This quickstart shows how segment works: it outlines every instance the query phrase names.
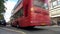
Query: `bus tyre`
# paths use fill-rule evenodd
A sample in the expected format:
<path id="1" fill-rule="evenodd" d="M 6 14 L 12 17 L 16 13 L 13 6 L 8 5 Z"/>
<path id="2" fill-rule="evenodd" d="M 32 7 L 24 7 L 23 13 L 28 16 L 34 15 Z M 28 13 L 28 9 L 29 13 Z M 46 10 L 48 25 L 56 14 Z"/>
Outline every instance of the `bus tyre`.
<path id="1" fill-rule="evenodd" d="M 19 24 L 17 23 L 16 27 L 19 28 Z"/>
<path id="2" fill-rule="evenodd" d="M 16 25 L 17 28 L 19 28 L 19 25 Z"/>
<path id="3" fill-rule="evenodd" d="M 11 22 L 11 26 L 14 27 L 12 24 Z"/>

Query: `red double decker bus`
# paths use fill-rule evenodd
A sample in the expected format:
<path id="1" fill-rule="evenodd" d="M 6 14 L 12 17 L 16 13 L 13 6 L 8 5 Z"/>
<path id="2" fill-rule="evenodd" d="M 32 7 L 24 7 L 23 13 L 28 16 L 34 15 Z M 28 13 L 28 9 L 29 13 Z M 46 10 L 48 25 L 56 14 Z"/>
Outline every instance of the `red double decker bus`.
<path id="1" fill-rule="evenodd" d="M 16 26 L 19 27 L 17 26 L 22 27 L 28 27 L 41 26 L 49 26 L 50 24 L 50 20 L 48 8 L 48 4 L 47 1 L 49 0 L 22 0 L 19 4 L 18 6 L 17 4 L 17 6 L 14 10 L 13 12 L 15 13 L 12 15 L 13 20 L 12 18 L 11 22 L 12 20 L 11 24 L 12 26 Z"/>

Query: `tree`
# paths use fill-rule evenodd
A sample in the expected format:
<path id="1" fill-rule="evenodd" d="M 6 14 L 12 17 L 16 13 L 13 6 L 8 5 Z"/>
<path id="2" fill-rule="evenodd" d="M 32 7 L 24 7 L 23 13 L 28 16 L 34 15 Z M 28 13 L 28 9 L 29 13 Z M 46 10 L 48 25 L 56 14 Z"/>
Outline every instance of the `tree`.
<path id="1" fill-rule="evenodd" d="M 4 8 L 5 8 L 4 4 L 4 0 L 0 0 L 0 14 L 3 12 L 5 12 Z"/>
<path id="2" fill-rule="evenodd" d="M 4 19 L 4 17 L 2 13 L 6 12 L 5 11 L 5 4 L 4 6 L 5 1 L 8 1 L 6 0 L 0 0 L 0 19 Z"/>

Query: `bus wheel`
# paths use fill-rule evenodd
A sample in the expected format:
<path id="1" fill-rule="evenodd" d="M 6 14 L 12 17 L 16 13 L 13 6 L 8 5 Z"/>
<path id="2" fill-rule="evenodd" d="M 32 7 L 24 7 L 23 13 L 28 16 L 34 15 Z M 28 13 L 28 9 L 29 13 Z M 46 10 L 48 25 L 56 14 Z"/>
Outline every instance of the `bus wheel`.
<path id="1" fill-rule="evenodd" d="M 14 27 L 12 23 L 11 22 L 11 26 Z"/>
<path id="2" fill-rule="evenodd" d="M 19 25 L 16 25 L 17 28 L 19 28 Z"/>
<path id="3" fill-rule="evenodd" d="M 16 27 L 19 28 L 19 24 L 17 23 Z"/>

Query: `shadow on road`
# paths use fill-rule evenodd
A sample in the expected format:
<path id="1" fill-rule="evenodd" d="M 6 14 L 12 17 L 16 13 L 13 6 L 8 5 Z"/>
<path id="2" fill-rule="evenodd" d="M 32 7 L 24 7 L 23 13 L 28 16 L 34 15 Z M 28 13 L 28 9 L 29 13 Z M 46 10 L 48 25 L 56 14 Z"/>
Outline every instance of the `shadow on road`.
<path id="1" fill-rule="evenodd" d="M 29 32 L 36 31 L 43 31 L 47 29 L 41 28 L 19 28 L 8 26 L 2 26 L 5 28 L 16 30 L 25 31 L 31 31 Z"/>
<path id="2" fill-rule="evenodd" d="M 23 28 L 23 30 L 32 31 L 42 31 L 47 29 L 39 28 Z"/>

